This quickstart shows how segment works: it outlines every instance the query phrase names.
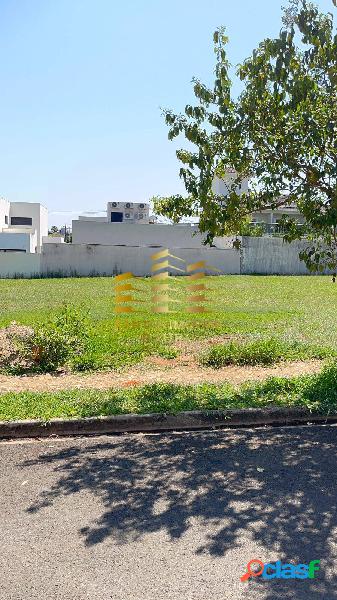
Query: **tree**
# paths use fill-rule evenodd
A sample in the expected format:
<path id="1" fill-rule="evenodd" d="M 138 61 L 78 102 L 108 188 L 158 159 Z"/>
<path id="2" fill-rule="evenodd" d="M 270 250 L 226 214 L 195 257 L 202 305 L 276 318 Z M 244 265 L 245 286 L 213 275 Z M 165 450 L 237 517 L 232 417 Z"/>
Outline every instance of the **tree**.
<path id="1" fill-rule="evenodd" d="M 168 218 L 174 223 L 179 223 L 182 217 L 187 217 L 197 216 L 197 212 L 194 211 L 193 206 L 193 199 L 189 197 L 190 198 L 185 198 L 180 195 L 173 195 L 175 196 L 166 197 L 156 196 L 151 198 L 150 200 L 153 204 L 154 212 L 156 215 L 160 215 L 164 216 Z"/>
<path id="2" fill-rule="evenodd" d="M 178 197 L 170 203 L 171 215 L 173 206 L 178 214 L 191 209 L 200 214 L 200 230 L 207 233 L 208 243 L 216 235 L 222 235 L 239 228 L 241 222 L 253 212 L 295 202 L 306 220 L 305 230 L 288 218 L 283 224 L 286 228 L 285 240 L 289 241 L 300 238 L 305 232 L 311 243 L 301 256 L 311 270 L 337 269 L 337 36 L 334 32 L 332 14 L 321 14 L 316 6 L 306 0 L 292 0 L 284 11 L 283 24 L 277 39 L 265 39 L 245 62 L 237 68 L 237 74 L 243 83 L 243 91 L 237 99 L 233 99 L 226 50 L 227 39 L 223 27 L 214 33 L 214 47 L 216 56 L 215 81 L 212 90 L 194 79 L 194 92 L 199 104 L 195 106 L 186 106 L 184 115 L 176 115 L 170 110 L 164 112 L 169 129 L 169 140 L 181 134 L 194 145 L 194 150 L 177 150 L 177 157 L 183 165 L 179 172 L 184 181 L 188 196 L 181 204 Z M 223 178 L 228 167 L 234 167 L 237 175 L 231 186 L 225 207 L 219 206 L 219 198 L 213 191 L 214 177 Z M 239 195 L 236 185 L 246 176 L 252 178 L 249 192 Z"/>
<path id="3" fill-rule="evenodd" d="M 60 233 L 59 232 L 59 230 L 57 226 L 53 225 L 54 226 L 51 226 L 49 233 L 52 234 Z"/>

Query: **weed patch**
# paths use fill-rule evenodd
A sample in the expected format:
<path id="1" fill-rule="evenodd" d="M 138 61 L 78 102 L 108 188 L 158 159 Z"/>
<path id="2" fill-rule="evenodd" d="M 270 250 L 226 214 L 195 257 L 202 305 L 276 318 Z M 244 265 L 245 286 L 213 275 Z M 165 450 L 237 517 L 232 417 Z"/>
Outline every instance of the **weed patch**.
<path id="1" fill-rule="evenodd" d="M 288 361 L 329 358 L 337 353 L 334 350 L 320 346 L 304 344 L 296 341 L 288 343 L 277 339 L 272 338 L 263 340 L 256 340 L 246 343 L 233 341 L 226 344 L 215 345 L 200 357 L 200 361 L 202 365 L 214 368 L 219 368 L 229 365 L 263 365 L 265 366 L 274 364 L 281 361 Z"/>

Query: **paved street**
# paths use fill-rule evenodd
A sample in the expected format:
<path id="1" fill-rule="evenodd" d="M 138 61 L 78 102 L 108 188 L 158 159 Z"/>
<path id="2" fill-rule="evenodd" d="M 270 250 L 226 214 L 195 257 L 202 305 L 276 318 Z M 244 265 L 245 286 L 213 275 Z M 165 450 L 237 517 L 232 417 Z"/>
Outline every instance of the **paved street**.
<path id="1" fill-rule="evenodd" d="M 8 442 L 0 443 L 0 523 L 1 529 L 0 600 L 203 600 L 280 599 L 332 600 L 337 597 L 337 468 L 337 426 L 318 427 L 292 428 L 149 435 L 131 435 L 78 439 Z M 247 583 L 240 582 L 246 563 L 253 558 L 298 563 L 321 559 L 321 571 L 315 580 L 253 580 Z"/>

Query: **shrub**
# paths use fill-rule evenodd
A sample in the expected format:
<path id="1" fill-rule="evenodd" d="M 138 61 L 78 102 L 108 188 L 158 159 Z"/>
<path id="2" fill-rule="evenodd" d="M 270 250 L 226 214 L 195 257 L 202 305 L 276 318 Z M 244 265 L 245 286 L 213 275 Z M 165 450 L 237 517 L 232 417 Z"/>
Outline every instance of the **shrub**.
<path id="1" fill-rule="evenodd" d="M 289 343 L 272 338 L 264 340 L 256 340 L 248 343 L 232 342 L 222 345 L 217 345 L 201 357 L 200 361 L 202 365 L 216 368 L 220 368 L 227 365 L 270 365 L 283 360 L 298 360 L 316 358 L 321 359 L 335 355 L 334 351 L 328 348 L 317 346 L 312 346 L 295 342 Z"/>
<path id="2" fill-rule="evenodd" d="M 72 363 L 76 365 L 76 360 L 80 365 L 80 358 L 88 349 L 89 342 L 90 338 L 88 314 L 79 309 L 66 304 L 57 316 L 48 323 L 42 325 L 37 328 L 31 342 L 31 351 L 35 365 L 35 369 L 45 372 L 54 371 L 58 368 L 63 366 L 67 363 Z"/>

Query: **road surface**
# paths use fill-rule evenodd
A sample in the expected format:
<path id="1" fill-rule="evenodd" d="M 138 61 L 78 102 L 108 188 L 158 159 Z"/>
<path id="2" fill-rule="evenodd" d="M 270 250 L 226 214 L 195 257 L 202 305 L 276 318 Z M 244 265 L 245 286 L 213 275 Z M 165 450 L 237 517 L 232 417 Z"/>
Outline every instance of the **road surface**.
<path id="1" fill-rule="evenodd" d="M 337 426 L 315 426 L 309 427 L 181 433 L 175 434 L 107 436 L 86 438 L 35 440 L 0 443 L 0 520 L 1 542 L 0 571 L 0 600 L 240 600 L 244 598 L 264 600 L 332 600 L 337 597 Z M 239 582 L 246 565 L 252 557 L 267 562 L 279 560 L 295 563 L 321 559 L 321 568 L 316 578 L 309 580 L 264 580 L 257 578 L 246 583 Z"/>

